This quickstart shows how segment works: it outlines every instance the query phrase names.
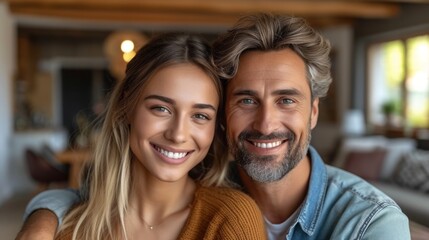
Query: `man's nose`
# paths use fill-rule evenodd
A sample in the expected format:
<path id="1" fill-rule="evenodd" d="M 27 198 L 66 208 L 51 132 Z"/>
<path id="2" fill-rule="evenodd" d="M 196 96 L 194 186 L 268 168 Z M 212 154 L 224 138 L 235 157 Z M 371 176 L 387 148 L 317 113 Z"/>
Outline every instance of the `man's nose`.
<path id="1" fill-rule="evenodd" d="M 261 133 L 261 134 L 268 135 L 277 130 L 280 124 L 280 119 L 278 119 L 278 114 L 274 106 L 268 105 L 261 105 L 256 113 L 256 115 L 254 121 L 253 128 Z"/>
<path id="2" fill-rule="evenodd" d="M 183 116 L 178 116 L 173 119 L 173 120 L 169 122 L 169 125 L 167 130 L 165 133 L 165 137 L 169 140 L 175 143 L 181 143 L 185 142 L 188 134 L 188 127 L 189 129 L 188 123 Z"/>

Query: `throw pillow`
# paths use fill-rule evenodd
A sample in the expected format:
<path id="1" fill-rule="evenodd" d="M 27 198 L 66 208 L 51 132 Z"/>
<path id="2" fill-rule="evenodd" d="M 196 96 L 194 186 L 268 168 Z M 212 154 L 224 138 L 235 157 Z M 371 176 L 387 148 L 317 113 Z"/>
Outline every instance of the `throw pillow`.
<path id="1" fill-rule="evenodd" d="M 398 165 L 397 169 L 393 177 L 393 181 L 402 186 L 418 190 L 424 192 L 429 193 L 429 151 L 417 150 L 404 156 L 404 157 Z"/>
<path id="2" fill-rule="evenodd" d="M 386 153 L 386 149 L 375 149 L 368 151 L 351 151 L 346 155 L 344 169 L 367 180 L 374 181 L 380 179 L 380 173 L 382 168 Z"/>
<path id="3" fill-rule="evenodd" d="M 386 155 L 380 175 L 381 180 L 388 181 L 390 180 L 396 168 L 403 157 L 407 154 L 411 152 L 416 150 L 416 140 L 409 138 L 396 138 L 394 139 L 389 139 L 386 145 Z"/>

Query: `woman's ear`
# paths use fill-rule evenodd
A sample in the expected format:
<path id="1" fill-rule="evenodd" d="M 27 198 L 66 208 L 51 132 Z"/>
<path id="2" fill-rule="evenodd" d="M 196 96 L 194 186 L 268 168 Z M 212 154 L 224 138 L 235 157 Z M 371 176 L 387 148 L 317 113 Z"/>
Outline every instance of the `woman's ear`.
<path id="1" fill-rule="evenodd" d="M 134 111 L 130 111 L 126 113 L 126 124 L 130 125 L 131 124 L 134 117 Z"/>

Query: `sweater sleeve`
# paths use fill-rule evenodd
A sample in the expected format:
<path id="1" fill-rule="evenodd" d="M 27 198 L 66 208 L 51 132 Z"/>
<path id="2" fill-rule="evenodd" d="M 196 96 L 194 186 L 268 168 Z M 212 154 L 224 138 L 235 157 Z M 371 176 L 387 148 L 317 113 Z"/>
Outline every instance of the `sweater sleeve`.
<path id="1" fill-rule="evenodd" d="M 225 188 L 202 188 L 196 193 L 196 199 L 193 203 L 191 214 L 179 238 L 180 239 L 198 239 L 213 240 L 217 239 L 230 240 L 244 239 L 249 240 L 259 240 L 267 239 L 262 215 L 257 205 L 250 197 L 243 193 L 236 190 Z"/>
<path id="2" fill-rule="evenodd" d="M 249 197 L 243 194 L 238 194 L 235 196 L 231 196 L 230 198 L 226 198 L 227 202 L 226 213 L 225 211 L 226 217 L 217 234 L 219 239 L 243 239 L 250 240 L 252 239 L 257 240 L 266 239 L 266 233 L 264 225 L 264 221 L 261 213 L 258 207 L 254 201 Z"/>

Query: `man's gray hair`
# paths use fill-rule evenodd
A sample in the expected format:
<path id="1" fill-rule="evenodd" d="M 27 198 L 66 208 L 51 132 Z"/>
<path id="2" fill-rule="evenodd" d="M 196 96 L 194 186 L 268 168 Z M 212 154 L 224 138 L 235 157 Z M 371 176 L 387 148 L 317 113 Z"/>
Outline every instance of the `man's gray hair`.
<path id="1" fill-rule="evenodd" d="M 214 60 L 215 64 L 219 69 L 221 77 L 227 81 L 235 76 L 239 65 L 239 59 L 242 54 L 248 51 L 269 51 L 285 49 L 289 48 L 299 55 L 305 63 L 306 67 L 307 75 L 313 99 L 326 96 L 332 79 L 330 71 L 331 70 L 330 53 L 330 44 L 321 34 L 307 24 L 305 20 L 301 18 L 288 16 L 281 16 L 269 14 L 257 14 L 243 17 L 226 33 L 220 36 L 214 43 Z"/>

